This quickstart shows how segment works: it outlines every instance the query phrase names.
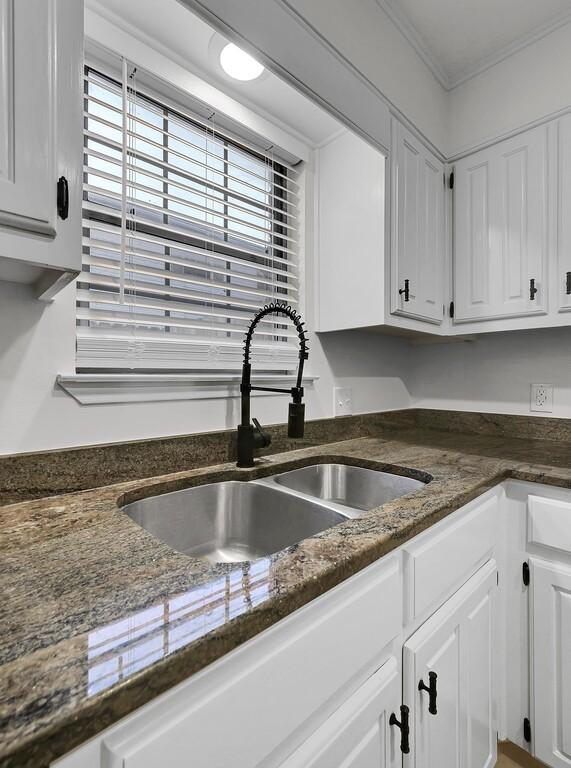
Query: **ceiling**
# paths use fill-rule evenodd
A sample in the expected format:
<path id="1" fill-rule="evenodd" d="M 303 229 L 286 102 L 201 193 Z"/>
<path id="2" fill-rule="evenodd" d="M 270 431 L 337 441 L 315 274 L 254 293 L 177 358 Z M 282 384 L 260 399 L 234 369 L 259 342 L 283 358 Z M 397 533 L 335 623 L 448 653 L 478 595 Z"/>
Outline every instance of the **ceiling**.
<path id="1" fill-rule="evenodd" d="M 239 82 L 228 77 L 219 65 L 218 53 L 224 42 L 219 34 L 176 0 L 86 0 L 87 6 L 135 36 L 139 34 L 151 39 L 164 51 L 195 74 L 278 125 L 311 146 L 318 146 L 340 130 L 341 124 L 322 109 L 279 78 L 266 70 L 260 79 L 248 82 Z"/>
<path id="2" fill-rule="evenodd" d="M 445 88 L 449 90 L 563 24 L 571 21 L 571 3 L 567 0 L 377 0 L 378 4 L 385 10 L 416 49 Z"/>

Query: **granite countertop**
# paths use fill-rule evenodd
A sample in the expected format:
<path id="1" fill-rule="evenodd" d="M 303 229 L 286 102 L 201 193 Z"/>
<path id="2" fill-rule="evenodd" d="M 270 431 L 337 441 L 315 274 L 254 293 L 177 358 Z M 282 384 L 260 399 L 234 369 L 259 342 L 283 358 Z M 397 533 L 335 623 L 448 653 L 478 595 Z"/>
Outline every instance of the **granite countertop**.
<path id="1" fill-rule="evenodd" d="M 458 433 L 413 428 L 264 457 L 253 470 L 237 470 L 231 463 L 4 506 L 0 516 L 1 559 L 0 722 L 0 766 L 44 766 L 369 564 L 507 477 L 571 487 L 571 443 Z M 246 480 L 313 463 L 317 460 L 351 463 L 433 479 L 422 489 L 341 524 L 273 556 L 246 563 L 213 566 L 206 561 L 181 555 L 152 537 L 122 513 L 119 506 L 126 501 L 204 483 L 232 479 Z"/>

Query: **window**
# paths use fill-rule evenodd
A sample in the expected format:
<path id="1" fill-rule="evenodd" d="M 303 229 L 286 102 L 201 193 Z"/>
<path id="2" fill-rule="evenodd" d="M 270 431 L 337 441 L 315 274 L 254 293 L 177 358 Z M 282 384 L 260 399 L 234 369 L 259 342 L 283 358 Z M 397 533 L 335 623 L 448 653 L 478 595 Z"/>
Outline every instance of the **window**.
<path id="1" fill-rule="evenodd" d="M 216 127 L 216 122 L 183 112 L 148 92 L 139 92 L 133 68 L 123 64 L 123 83 L 89 67 L 85 76 L 83 246 L 83 270 L 77 288 L 77 372 L 108 371 L 238 371 L 241 367 L 243 334 L 256 310 L 271 301 L 283 301 L 297 309 L 299 300 L 297 220 L 298 190 L 295 170 L 269 152 L 261 151 Z M 279 318 L 269 318 L 256 332 L 252 358 L 259 371 L 290 371 L 297 365 L 296 333 Z"/>

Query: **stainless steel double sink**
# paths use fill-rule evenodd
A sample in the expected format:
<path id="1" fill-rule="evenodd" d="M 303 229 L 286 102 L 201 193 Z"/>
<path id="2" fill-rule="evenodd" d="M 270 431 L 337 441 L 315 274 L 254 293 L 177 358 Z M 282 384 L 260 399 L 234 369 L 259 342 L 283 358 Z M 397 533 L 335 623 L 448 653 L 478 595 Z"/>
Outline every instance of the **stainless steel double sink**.
<path id="1" fill-rule="evenodd" d="M 131 519 L 157 538 L 179 552 L 191 556 L 204 558 L 213 563 L 248 561 L 275 553 L 329 528 L 424 486 L 423 481 L 400 475 L 343 464 L 317 464 L 248 482 L 231 481 L 208 484 L 140 500 L 126 505 L 123 510 Z"/>

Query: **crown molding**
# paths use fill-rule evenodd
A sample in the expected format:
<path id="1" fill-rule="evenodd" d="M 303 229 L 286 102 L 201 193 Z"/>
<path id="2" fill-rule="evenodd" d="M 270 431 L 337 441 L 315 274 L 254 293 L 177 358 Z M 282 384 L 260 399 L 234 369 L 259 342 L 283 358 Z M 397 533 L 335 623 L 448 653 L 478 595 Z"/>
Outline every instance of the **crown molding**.
<path id="1" fill-rule="evenodd" d="M 429 69 L 440 84 L 446 90 L 450 90 L 452 86 L 449 76 L 433 54 L 431 52 L 421 36 L 404 11 L 394 0 L 375 0 L 378 6 L 384 11 L 414 49 L 423 62 Z"/>
<path id="2" fill-rule="evenodd" d="M 430 50 L 423 38 L 397 0 L 375 0 L 376 4 L 386 13 L 444 89 L 450 91 L 466 82 L 567 24 L 571 22 L 571 11 L 566 11 L 503 47 L 471 64 L 455 76 L 450 76 Z"/>
<path id="3" fill-rule="evenodd" d="M 517 53 L 571 22 L 571 11 L 566 11 L 558 16 L 517 39 L 493 53 L 480 59 L 468 67 L 455 78 L 450 78 L 450 91 Z"/>

